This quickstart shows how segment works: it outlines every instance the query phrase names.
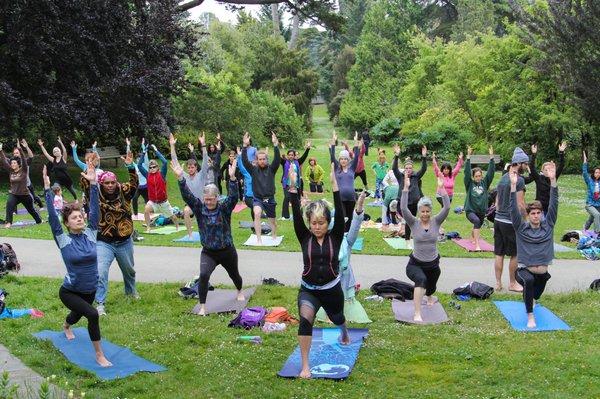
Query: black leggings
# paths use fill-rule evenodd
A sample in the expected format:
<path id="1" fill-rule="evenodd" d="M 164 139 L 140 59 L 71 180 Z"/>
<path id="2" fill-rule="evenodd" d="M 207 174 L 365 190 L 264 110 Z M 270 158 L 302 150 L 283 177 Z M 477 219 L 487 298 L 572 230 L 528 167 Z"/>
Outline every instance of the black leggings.
<path id="1" fill-rule="evenodd" d="M 311 183 L 313 182 L 309 183 L 310 191 L 312 193 L 318 192 L 319 193 L 323 193 L 323 183 Z"/>
<path id="2" fill-rule="evenodd" d="M 435 260 L 431 262 L 422 262 L 410 255 L 408 263 L 406 267 L 406 273 L 409 279 L 413 281 L 416 287 L 425 288 L 425 295 L 430 296 L 436 291 L 436 285 L 441 273 L 439 265 L 439 257 Z"/>
<path id="3" fill-rule="evenodd" d="M 43 208 L 43 203 L 39 196 L 36 195 L 34 189 L 33 185 L 29 185 L 28 188 L 29 192 L 30 192 L 35 203 L 37 205 L 41 208 L 42 206 Z"/>
<path id="4" fill-rule="evenodd" d="M 344 296 L 340 281 L 334 287 L 324 290 L 312 290 L 302 286 L 298 294 L 298 306 L 300 318 L 298 333 L 299 336 L 312 336 L 312 331 L 316 313 L 322 306 L 328 317 L 334 324 L 339 326 L 345 324 L 344 307 Z"/>
<path id="5" fill-rule="evenodd" d="M 408 204 L 408 208 L 411 213 L 418 219 L 417 210 L 417 205 L 416 203 L 414 204 Z M 405 223 L 405 239 L 408 240 L 411 238 L 411 230 L 409 225 Z M 400 199 L 398 199 L 398 208 L 400 208 Z"/>
<path id="6" fill-rule="evenodd" d="M 242 279 L 239 273 L 238 266 L 238 255 L 234 245 L 220 250 L 211 250 L 203 248 L 201 253 L 199 291 L 199 303 L 205 304 L 208 291 L 210 277 L 217 265 L 221 264 L 225 269 L 232 280 L 235 286 L 238 290 L 242 290 Z"/>
<path id="7" fill-rule="evenodd" d="M 482 226 L 485 219 L 485 215 L 479 215 L 473 212 L 468 212 L 466 215 L 467 219 L 473 224 L 473 228 L 476 229 L 480 229 Z"/>
<path id="8" fill-rule="evenodd" d="M 358 173 L 355 173 L 354 179 L 356 180 L 357 177 L 360 177 L 362 181 L 364 187 L 367 187 L 367 177 L 366 170 L 364 170 Z"/>
<path id="9" fill-rule="evenodd" d="M 148 202 L 148 192 L 147 187 L 138 187 L 133 197 L 132 198 L 132 203 L 133 215 L 137 215 L 138 213 L 138 199 L 141 195 L 144 200 L 144 204 Z"/>
<path id="10" fill-rule="evenodd" d="M 290 196 L 288 187 L 285 187 L 283 190 L 284 197 L 282 205 L 282 217 L 288 219 L 290 218 L 290 208 L 289 210 L 290 204 Z"/>
<path id="11" fill-rule="evenodd" d="M 515 272 L 515 277 L 518 283 L 523 286 L 523 297 L 525 304 L 527 313 L 533 313 L 533 301 L 539 299 L 545 288 L 547 281 L 552 277 L 548 272 L 541 274 L 532 273 L 527 268 L 518 268 Z"/>
<path id="12" fill-rule="evenodd" d="M 9 192 L 6 207 L 6 223 L 13 223 L 13 214 L 16 209 L 18 203 L 23 204 L 23 205 L 34 219 L 37 224 L 42 223 L 41 217 L 35 208 L 33 204 L 33 198 L 30 194 L 24 195 L 15 195 Z"/>
<path id="13" fill-rule="evenodd" d="M 344 216 L 348 218 L 346 222 L 345 223 L 345 232 L 348 232 L 350 228 L 353 217 L 354 208 L 356 203 L 355 201 L 342 201 L 343 206 Z"/>
<path id="14" fill-rule="evenodd" d="M 92 305 L 95 298 L 95 292 L 89 293 L 80 293 L 69 290 L 61 286 L 59 293 L 59 298 L 67 308 L 72 311 L 66 316 L 66 323 L 69 325 L 74 325 L 84 316 L 88 321 L 88 330 L 91 341 L 100 341 L 101 337 L 99 323 L 99 316 L 97 310 Z"/>

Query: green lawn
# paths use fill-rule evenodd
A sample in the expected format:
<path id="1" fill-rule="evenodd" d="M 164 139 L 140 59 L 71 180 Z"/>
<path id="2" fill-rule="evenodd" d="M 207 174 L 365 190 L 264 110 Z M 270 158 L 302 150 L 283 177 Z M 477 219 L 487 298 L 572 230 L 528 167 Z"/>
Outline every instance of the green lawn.
<path id="1" fill-rule="evenodd" d="M 580 229 L 588 216 L 584 209 L 585 187 L 580 175 L 564 175 L 559 179 L 560 195 L 559 217 L 555 231 L 555 238 L 557 242 L 568 229 Z M 329 163 L 327 144 L 333 127 L 327 118 L 324 106 L 315 107 L 313 143 L 318 148 L 310 153 L 314 156 L 327 172 Z M 364 254 L 407 255 L 409 250 L 397 251 L 389 247 L 382 239 L 384 233 L 370 228 L 361 233 L 365 240 Z M 293 230 L 292 221 L 278 221 L 278 234 L 286 236 L 280 247 L 252 248 L 258 250 L 300 251 Z M 50 229 L 47 224 L 22 229 L 0 230 L 0 236 L 51 239 Z M 452 212 L 443 227 L 448 231 L 459 231 L 463 237 L 469 237 L 471 225 L 463 214 L 458 216 Z M 492 257 L 492 254 L 469 253 L 452 243 L 440 244 L 441 255 L 447 257 Z M 182 236 L 184 232 L 167 236 L 146 235 L 144 241 L 139 245 L 170 246 L 174 245 L 185 246 L 190 244 L 173 243 L 172 239 Z M 175 177 L 169 169 L 168 184 L 169 197 L 172 204 L 180 207 L 184 205 L 179 192 Z M 423 180 L 423 190 L 426 195 L 435 195 L 435 178 L 430 164 Z M 464 204 L 465 196 L 463 181 L 462 173 L 458 176 L 452 207 Z M 250 234 L 249 230 L 234 228 L 233 233 L 236 246 L 240 247 Z M 376 150 L 372 150 L 365 162 L 368 169 L 368 177 L 370 184 L 374 184 L 375 179 L 370 167 L 376 159 Z M 250 220 L 249 210 L 245 210 L 238 214 L 234 214 L 232 224 L 236 227 L 241 220 Z M 3 217 L 6 198 L 7 186 L 3 185 L 0 191 L 0 217 Z M 577 259 L 581 258 L 577 251 L 567 253 L 556 253 L 557 258 L 566 258 Z M 375 219 L 381 216 L 380 208 L 367 207 L 365 211 Z M 492 231 L 485 228 L 482 232 L 483 238 L 493 243 Z M 121 181 L 127 178 L 126 169 L 120 168 L 116 170 Z M 535 188 L 533 184 L 528 186 L 527 199 L 533 199 Z M 282 193 L 280 189 L 276 192 L 278 204 L 282 204 Z M 41 185 L 37 176 L 32 176 L 39 192 Z M 388 163 L 393 162 L 392 151 L 388 148 Z M 496 185 L 501 173 L 497 172 L 493 185 Z M 74 177 L 78 176 L 78 171 L 74 167 L 71 172 Z M 135 223 L 140 233 L 143 229 L 140 222 Z M 277 216 L 280 217 L 281 207 L 277 206 Z M 331 194 L 327 192 L 326 197 L 332 202 Z M 114 162 L 110 161 L 108 166 L 114 168 Z M 31 218 L 27 215 L 15 219 Z M 66 192 L 65 197 L 70 200 L 70 195 Z M 436 211 L 440 207 L 436 202 Z"/>
<path id="2" fill-rule="evenodd" d="M 117 344 L 128 347 L 141 356 L 168 367 L 168 372 L 155 374 L 141 373 L 125 379 L 104 382 L 70 364 L 50 343 L 36 340 L 31 334 L 44 329 L 59 329 L 66 312 L 57 295 L 61 280 L 40 278 L 17 278 L 10 276 L 0 282 L 9 293 L 9 307 L 37 307 L 46 312 L 46 317 L 38 320 L 22 319 L 1 321 L 0 341 L 29 366 L 44 376 L 56 375 L 58 386 L 86 392 L 86 398 L 313 398 L 386 398 L 390 397 L 447 398 L 585 398 L 600 397 L 600 388 L 597 383 L 600 373 L 600 294 L 592 292 L 542 296 L 542 303 L 566 321 L 573 329 L 569 331 L 525 334 L 513 331 L 490 301 L 471 301 L 462 303 L 462 310 L 455 310 L 446 305 L 450 299 L 446 294 L 440 297 L 452 321 L 443 325 L 422 327 L 402 325 L 394 321 L 389 300 L 383 303 L 362 301 L 373 322 L 369 327 L 370 332 L 350 378 L 344 382 L 287 380 L 276 377 L 276 373 L 296 346 L 296 326 L 280 334 L 266 335 L 256 330 L 249 333 L 263 336 L 264 343 L 258 346 L 236 342 L 237 337 L 248 333 L 226 327 L 232 316 L 213 316 L 201 318 L 186 313 L 195 303 L 178 298 L 175 284 L 139 284 L 142 301 L 132 302 L 124 298 L 121 284 L 112 283 L 115 302 L 112 313 L 101 319 L 103 337 Z M 249 305 L 285 306 L 295 315 L 297 288 L 260 286 Z M 519 298 L 513 295 L 494 295 L 495 299 Z M 360 292 L 361 299 L 369 293 Z"/>

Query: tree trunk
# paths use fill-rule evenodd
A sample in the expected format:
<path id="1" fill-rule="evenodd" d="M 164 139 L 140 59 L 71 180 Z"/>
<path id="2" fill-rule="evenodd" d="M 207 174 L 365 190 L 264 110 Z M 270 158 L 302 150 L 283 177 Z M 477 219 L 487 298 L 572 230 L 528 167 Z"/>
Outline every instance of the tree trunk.
<path id="1" fill-rule="evenodd" d="M 300 19 L 298 14 L 297 12 L 293 14 L 292 27 L 290 39 L 288 46 L 289 49 L 295 49 L 296 47 L 299 33 Z"/>
<path id="2" fill-rule="evenodd" d="M 279 35 L 280 33 L 279 25 L 280 25 L 279 19 L 278 4 L 271 4 L 272 21 L 273 25 L 273 31 L 274 35 Z"/>

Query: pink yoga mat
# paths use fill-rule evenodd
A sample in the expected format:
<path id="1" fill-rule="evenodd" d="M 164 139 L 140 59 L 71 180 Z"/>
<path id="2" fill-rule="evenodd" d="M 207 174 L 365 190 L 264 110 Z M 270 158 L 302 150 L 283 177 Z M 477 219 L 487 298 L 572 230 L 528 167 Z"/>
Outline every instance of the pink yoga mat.
<path id="1" fill-rule="evenodd" d="M 248 208 L 246 204 L 244 203 L 238 203 L 233 210 L 234 213 L 238 213 Z"/>
<path id="2" fill-rule="evenodd" d="M 453 241 L 460 246 L 470 252 L 474 252 L 475 250 L 475 245 L 469 240 L 471 239 L 454 239 L 451 241 Z M 494 246 L 482 239 L 479 240 L 481 250 L 484 251 L 493 252 L 494 250 Z"/>

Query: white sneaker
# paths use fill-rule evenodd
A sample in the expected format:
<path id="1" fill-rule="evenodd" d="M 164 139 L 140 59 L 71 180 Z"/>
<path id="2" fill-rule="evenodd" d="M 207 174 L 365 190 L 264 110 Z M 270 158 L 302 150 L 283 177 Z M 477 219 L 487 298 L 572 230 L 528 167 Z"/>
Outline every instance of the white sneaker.
<path id="1" fill-rule="evenodd" d="M 289 218 L 281 217 L 277 220 L 284 221 L 288 221 L 291 219 Z"/>
<path id="2" fill-rule="evenodd" d="M 101 304 L 99 304 L 96 309 L 100 317 L 101 316 L 106 316 L 107 314 L 105 308 L 105 306 Z"/>

